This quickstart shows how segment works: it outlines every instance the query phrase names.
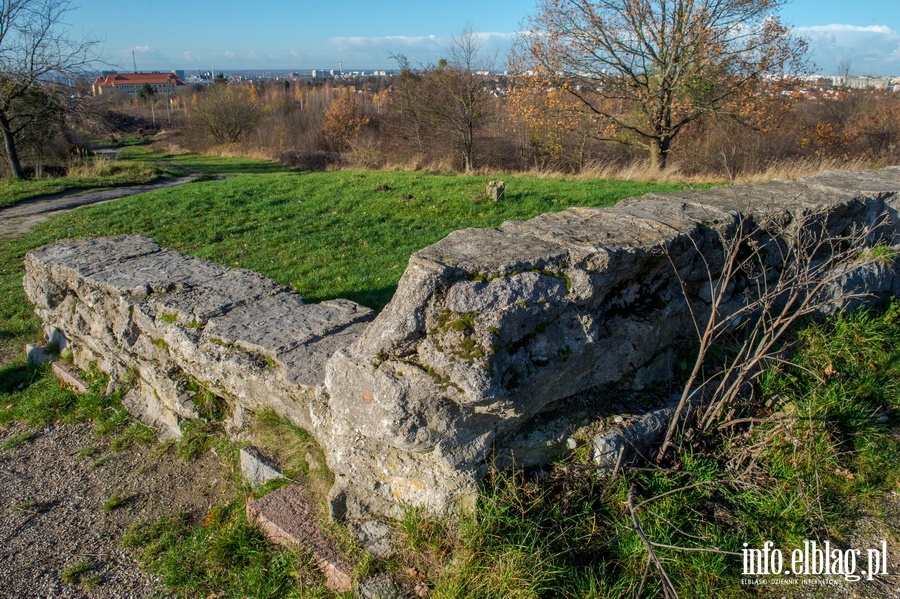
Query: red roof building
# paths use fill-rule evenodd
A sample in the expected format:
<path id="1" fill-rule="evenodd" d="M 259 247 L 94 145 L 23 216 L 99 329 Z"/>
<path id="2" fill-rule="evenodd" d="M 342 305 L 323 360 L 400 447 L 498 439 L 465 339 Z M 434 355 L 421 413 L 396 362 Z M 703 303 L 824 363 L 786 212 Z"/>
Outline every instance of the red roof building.
<path id="1" fill-rule="evenodd" d="M 174 96 L 176 86 L 186 85 L 177 76 L 171 73 L 153 72 L 155 73 L 113 73 L 97 78 L 92 85 L 93 95 L 101 95 L 105 91 L 116 90 L 131 95 L 137 95 L 145 84 L 149 84 L 156 94 Z"/>

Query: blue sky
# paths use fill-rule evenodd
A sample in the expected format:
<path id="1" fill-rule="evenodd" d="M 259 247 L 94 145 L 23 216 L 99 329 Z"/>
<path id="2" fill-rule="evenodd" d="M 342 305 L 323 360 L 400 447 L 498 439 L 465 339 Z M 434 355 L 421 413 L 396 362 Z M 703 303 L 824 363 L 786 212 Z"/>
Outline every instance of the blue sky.
<path id="1" fill-rule="evenodd" d="M 393 68 L 392 54 L 405 54 L 414 65 L 435 62 L 445 51 L 448 37 L 462 29 L 470 21 L 483 36 L 488 54 L 498 53 L 501 66 L 512 38 L 535 8 L 534 1 L 500 0 L 456 0 L 451 3 L 405 0 L 386 2 L 339 0 L 328 4 L 306 0 L 76 0 L 76 8 L 65 16 L 75 35 L 88 35 L 103 40 L 104 59 L 122 70 L 132 70 L 132 50 L 138 70 L 270 68 L 274 69 L 337 68 L 341 60 L 345 69 Z M 855 74 L 900 75 L 900 0 L 796 0 L 786 3 L 779 14 L 810 42 L 811 57 L 822 73 L 833 73 L 839 60 L 848 60 Z"/>

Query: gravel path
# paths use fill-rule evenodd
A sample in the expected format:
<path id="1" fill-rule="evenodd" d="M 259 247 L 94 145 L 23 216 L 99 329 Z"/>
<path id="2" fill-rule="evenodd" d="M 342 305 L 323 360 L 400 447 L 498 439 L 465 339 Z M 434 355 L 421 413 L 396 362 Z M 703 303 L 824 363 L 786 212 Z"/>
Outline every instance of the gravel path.
<path id="1" fill-rule="evenodd" d="M 210 507 L 228 499 L 233 487 L 229 482 L 230 472 L 212 452 L 187 463 L 163 446 L 138 447 L 116 452 L 109 449 L 107 442 L 93 434 L 91 424 L 51 425 L 37 429 L 17 424 L 0 427 L 0 444 L 26 432 L 35 436 L 8 449 L 0 449 L 0 599 L 43 598 L 136 599 L 166 597 L 162 584 L 139 569 L 132 551 L 121 547 L 121 537 L 131 524 L 182 511 L 202 519 Z M 145 185 L 84 192 L 66 192 L 27 200 L 0 210 L 0 238 L 12 238 L 28 232 L 34 225 L 59 212 L 188 183 L 200 177 L 196 174 Z M 98 577 L 96 586 L 63 582 L 62 575 L 67 568 L 83 563 L 90 567 L 83 575 Z M 128 499 L 116 509 L 104 510 L 104 503 L 115 495 Z M 0 365 L 10 358 L 0 347 Z"/>
<path id="2" fill-rule="evenodd" d="M 28 199 L 1 210 L 0 211 L 0 238 L 11 238 L 27 233 L 36 224 L 59 212 L 71 210 L 84 205 L 106 202 L 138 194 L 176 186 L 191 182 L 200 177 L 197 173 L 184 177 L 164 179 L 152 184 L 91 191 L 71 191 Z"/>
<path id="3" fill-rule="evenodd" d="M 130 550 L 122 549 L 120 538 L 131 524 L 182 511 L 202 518 L 210 507 L 229 498 L 229 472 L 212 452 L 187 463 L 164 446 L 136 447 L 117 452 L 109 450 L 106 442 L 93 434 L 90 424 L 52 425 L 36 430 L 34 437 L 0 453 L 0 598 L 48 597 L 59 598 L 140 598 L 165 596 L 159 582 L 140 571 Z M 76 583 L 65 584 L 60 577 L 65 569 L 84 562 L 92 567 L 85 575 L 99 575 L 99 583 L 91 589 Z M 0 443 L 30 430 L 18 424 L 0 429 Z M 116 495 L 129 498 L 119 507 L 106 512 L 104 502 Z"/>

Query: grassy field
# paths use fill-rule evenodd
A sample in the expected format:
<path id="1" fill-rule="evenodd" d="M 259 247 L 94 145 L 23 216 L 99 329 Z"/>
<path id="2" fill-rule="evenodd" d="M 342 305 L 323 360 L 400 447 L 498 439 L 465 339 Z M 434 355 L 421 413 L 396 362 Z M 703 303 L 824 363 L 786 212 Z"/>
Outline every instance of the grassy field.
<path id="1" fill-rule="evenodd" d="M 660 596 L 662 583 L 634 524 L 638 521 L 682 597 L 739 597 L 767 592 L 740 585 L 742 543 L 759 548 L 767 539 L 786 549 L 801 546 L 804 539 L 830 539 L 848 546 L 868 546 L 871 534 L 896 543 L 897 487 L 900 475 L 897 429 L 900 398 L 900 308 L 894 306 L 879 314 L 853 316 L 807 327 L 797 333 L 798 349 L 791 366 L 770 373 L 763 385 L 773 411 L 785 417 L 737 432 L 724 431 L 678 451 L 668 471 L 630 469 L 614 479 L 597 476 L 584 455 L 542 473 L 497 473 L 488 480 L 477 511 L 456 521 L 432 521 L 411 510 L 398 526 L 401 553 L 389 560 L 364 559 L 359 574 L 388 571 L 401 580 L 426 585 L 437 598 Z M 137 149 L 127 158 L 166 169 L 227 175 L 227 179 L 203 181 L 63 214 L 46 222 L 22 238 L 0 242 L 0 422 L 90 418 L 122 444 L 145 440 L 146 431 L 109 416 L 108 399 L 94 391 L 81 399 L 55 385 L 46 370 L 28 367 L 21 356 L 23 344 L 40 339 L 39 324 L 21 290 L 22 258 L 28 250 L 58 238 L 140 233 L 182 252 L 257 271 L 293 288 L 312 301 L 343 296 L 379 310 L 390 298 L 411 253 L 462 227 L 490 227 L 575 205 L 607 206 L 624 197 L 681 188 L 673 184 L 507 177 L 507 202 L 487 202 L 482 194 L 487 178 L 406 172 L 298 172 L 270 163 L 235 159 L 156 155 Z M 140 550 L 143 562 L 180 596 L 226 595 L 260 597 L 327 596 L 305 556 L 271 550 L 247 523 L 240 506 L 229 504 L 212 509 L 206 522 L 188 522 L 178 515 L 135 526 L 126 541 Z M 275 446 L 296 445 L 301 456 L 309 451 L 308 439 L 289 426 L 270 423 Z M 186 458 L 205 445 L 189 434 L 182 453 Z M 807 590 L 778 588 L 775 597 Z M 301 458 L 292 474 L 306 477 Z"/>
<path id="2" fill-rule="evenodd" d="M 164 176 L 176 174 L 147 161 L 111 161 L 100 157 L 83 165 L 70 169 L 69 176 L 60 178 L 47 178 L 19 180 L 10 178 L 0 179 L 0 209 L 31 198 L 68 191 L 74 192 L 128 185 L 135 185 L 151 183 Z"/>
<path id="3" fill-rule="evenodd" d="M 604 180 L 592 181 L 507 177 L 507 202 L 487 202 L 484 197 L 485 177 L 447 176 L 405 172 L 370 171 L 298 172 L 273 163 L 240 159 L 140 154 L 142 160 L 153 159 L 158 164 L 211 174 L 226 173 L 227 180 L 199 182 L 66 214 L 25 239 L 0 246 L 3 264 L 15 265 L 26 249 L 58 237 L 87 237 L 135 232 L 152 237 L 165 246 L 225 264 L 256 270 L 294 289 L 313 302 L 341 296 L 377 309 L 388 301 L 411 253 L 460 228 L 497 226 L 505 220 L 519 220 L 576 205 L 607 206 L 623 198 L 650 192 L 663 192 L 684 187 L 673 184 L 652 184 Z"/>

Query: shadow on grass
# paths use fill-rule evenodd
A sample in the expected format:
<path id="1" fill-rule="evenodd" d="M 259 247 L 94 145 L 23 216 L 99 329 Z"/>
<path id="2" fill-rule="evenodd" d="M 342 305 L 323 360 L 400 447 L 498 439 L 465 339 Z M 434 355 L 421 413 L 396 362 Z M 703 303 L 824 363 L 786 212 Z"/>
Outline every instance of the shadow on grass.
<path id="1" fill-rule="evenodd" d="M 6 364 L 0 367 L 0 394 L 8 395 L 26 388 L 35 383 L 39 378 L 40 369 L 31 365 L 27 364 Z"/>
<path id="2" fill-rule="evenodd" d="M 173 166 L 209 175 L 260 174 L 296 173 L 304 171 L 275 162 L 205 156 L 192 154 L 184 155 L 170 155 L 153 156 L 148 159 L 163 166 Z M 142 156 L 137 160 L 146 160 Z"/>
<path id="3" fill-rule="evenodd" d="M 377 313 L 381 311 L 393 297 L 397 289 L 397 285 L 393 285 L 376 289 L 368 289 L 350 292 L 343 295 L 344 299 L 347 299 L 372 309 Z"/>

